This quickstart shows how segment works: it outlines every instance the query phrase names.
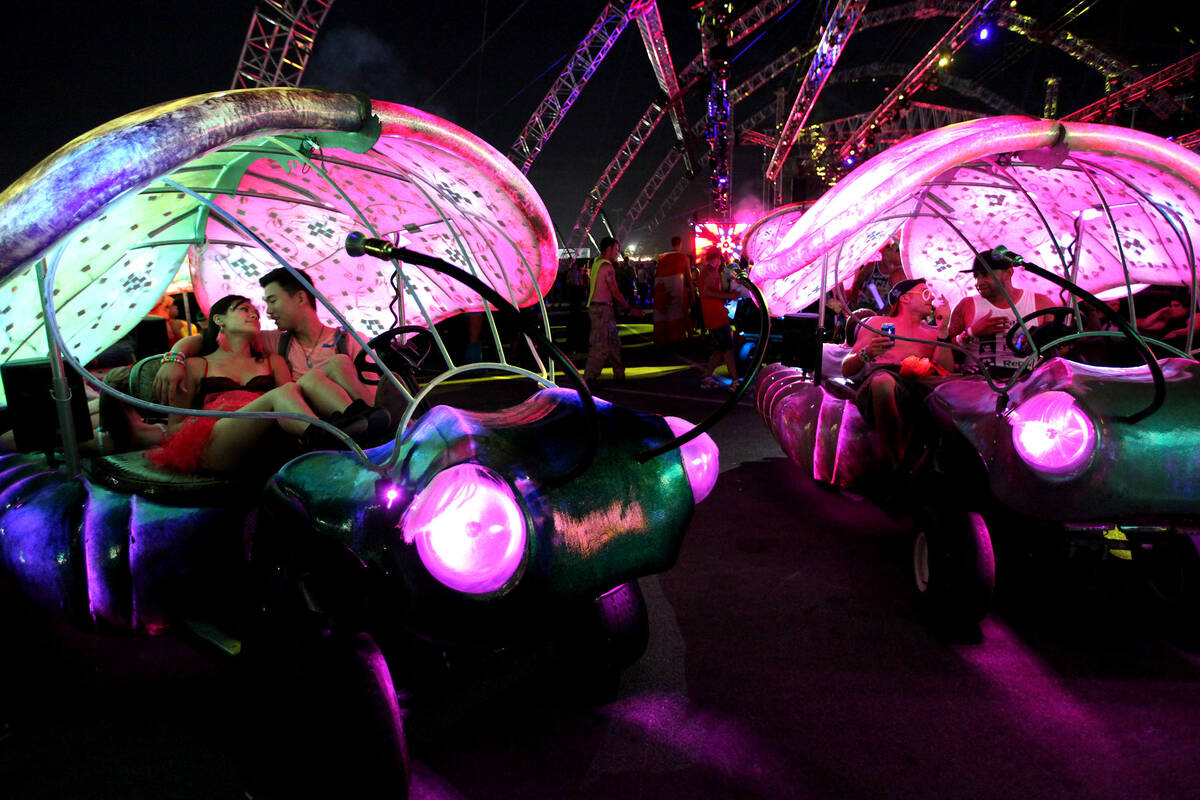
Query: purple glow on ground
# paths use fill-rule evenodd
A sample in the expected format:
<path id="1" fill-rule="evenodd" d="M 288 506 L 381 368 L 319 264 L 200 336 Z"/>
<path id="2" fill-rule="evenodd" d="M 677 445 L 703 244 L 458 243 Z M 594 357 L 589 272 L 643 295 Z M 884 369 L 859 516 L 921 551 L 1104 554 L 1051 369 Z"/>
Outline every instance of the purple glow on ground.
<path id="1" fill-rule="evenodd" d="M 508 483 L 479 464 L 465 463 L 443 470 L 419 493 L 402 518 L 401 527 L 406 542 L 416 544 L 422 563 L 438 581 L 455 590 L 472 594 L 485 594 L 501 590 L 514 576 L 523 562 L 527 539 L 524 516 Z"/>
<path id="2" fill-rule="evenodd" d="M 764 740 L 737 720 L 715 711 L 699 707 L 682 695 L 671 693 L 644 693 L 620 700 L 602 709 L 606 716 L 635 730 L 655 745 L 654 752 L 661 758 L 668 759 L 673 755 L 685 764 L 689 762 L 704 765 L 718 774 L 735 779 L 746 789 L 748 795 L 764 797 L 785 797 L 808 796 L 808 792 L 796 794 L 803 780 L 790 771 L 772 743 Z"/>
<path id="3" fill-rule="evenodd" d="M 1097 764 L 1119 764 L 1129 748 L 1094 711 L 1086 700 L 1073 694 L 1045 660 L 1010 628 L 993 617 L 981 622 L 983 634 L 982 644 L 955 647 L 955 652 L 961 660 L 972 667 L 999 693 L 1011 702 L 1013 735 L 1039 743 L 1046 756 L 1077 774 L 1071 775 L 1080 785 L 1096 789 L 1093 797 L 1118 796 L 1124 793 L 1114 786 L 1122 780 L 1119 772 L 1093 768 Z M 1094 766 L 1081 775 L 1078 767 L 1081 763 Z"/>
<path id="4" fill-rule="evenodd" d="M 1043 472 L 1059 475 L 1071 472 L 1086 462 L 1096 447 L 1096 429 L 1087 414 L 1080 409 L 1071 395 L 1064 392 L 1050 391 L 1035 396 L 1024 402 L 1011 415 L 1014 445 L 1022 459 L 1031 466 Z"/>
<path id="5" fill-rule="evenodd" d="M 711 437 L 705 433 L 686 443 L 679 450 L 686 474 L 692 489 L 695 503 L 698 504 L 710 494 L 719 474 L 719 451 Z M 674 434 L 679 437 L 690 430 L 695 426 L 686 420 L 677 417 L 667 416 L 665 420 Z"/>

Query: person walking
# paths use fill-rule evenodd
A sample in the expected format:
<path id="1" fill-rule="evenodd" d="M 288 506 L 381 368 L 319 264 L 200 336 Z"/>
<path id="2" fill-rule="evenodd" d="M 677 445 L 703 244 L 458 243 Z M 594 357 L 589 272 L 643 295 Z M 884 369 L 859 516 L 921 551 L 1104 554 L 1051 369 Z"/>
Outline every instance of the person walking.
<path id="1" fill-rule="evenodd" d="M 671 250 L 659 257 L 655 277 L 653 311 L 655 348 L 660 350 L 687 339 L 689 304 L 693 291 L 690 261 L 687 255 L 681 252 L 682 238 L 677 236 L 671 239 Z"/>
<path id="2" fill-rule="evenodd" d="M 618 251 L 618 241 L 612 237 L 605 237 L 599 242 L 600 256 L 592 263 L 588 304 L 588 311 L 591 324 L 588 354 L 583 378 L 589 383 L 598 379 L 604 367 L 611 364 L 615 381 L 625 380 L 625 371 L 622 359 L 615 312 L 616 306 L 636 317 L 642 316 L 640 309 L 634 308 L 621 293 L 617 283 L 613 261 Z"/>

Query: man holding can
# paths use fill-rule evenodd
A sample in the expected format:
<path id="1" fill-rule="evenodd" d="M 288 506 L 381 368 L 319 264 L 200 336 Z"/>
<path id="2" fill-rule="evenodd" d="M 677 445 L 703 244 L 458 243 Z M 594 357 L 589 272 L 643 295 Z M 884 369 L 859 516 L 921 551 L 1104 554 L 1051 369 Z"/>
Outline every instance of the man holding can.
<path id="1" fill-rule="evenodd" d="M 904 414 L 922 401 L 932 387 L 933 380 L 954 370 L 953 354 L 949 344 L 949 313 L 946 305 L 926 284 L 924 279 L 908 279 L 900 282 L 890 291 L 891 316 L 872 316 L 860 324 L 854 344 L 842 363 L 843 376 L 856 379 L 860 386 L 855 402 L 863 418 L 878 431 L 886 454 L 893 467 L 900 467 L 903 463 L 910 431 L 904 424 Z"/>

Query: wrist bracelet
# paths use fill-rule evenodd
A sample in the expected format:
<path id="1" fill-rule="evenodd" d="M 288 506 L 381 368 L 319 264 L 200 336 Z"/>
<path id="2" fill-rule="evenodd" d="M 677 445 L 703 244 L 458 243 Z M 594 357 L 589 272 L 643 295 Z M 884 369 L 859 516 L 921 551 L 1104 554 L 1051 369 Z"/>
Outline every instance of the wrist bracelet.
<path id="1" fill-rule="evenodd" d="M 161 363 L 163 364 L 172 363 L 182 365 L 186 362 L 187 357 L 184 353 L 175 351 L 168 351 L 161 356 Z"/>
<path id="2" fill-rule="evenodd" d="M 872 363 L 874 359 L 864 350 L 863 350 L 856 353 L 861 360 L 865 364 L 863 365 Z"/>

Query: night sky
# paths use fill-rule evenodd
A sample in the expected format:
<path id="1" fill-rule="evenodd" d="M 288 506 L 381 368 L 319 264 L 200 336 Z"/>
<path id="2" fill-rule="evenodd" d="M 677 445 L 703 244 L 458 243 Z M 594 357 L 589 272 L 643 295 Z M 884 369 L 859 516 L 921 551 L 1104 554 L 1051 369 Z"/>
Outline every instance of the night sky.
<path id="1" fill-rule="evenodd" d="M 4 117 L 0 129 L 0 186 L 6 185 L 69 139 L 128 111 L 176 98 L 229 88 L 256 1 L 164 2 L 60 3 L 9 12 L 0 41 Z M 554 0 L 447 0 L 437 3 L 337 0 L 320 32 L 304 83 L 416 106 L 458 123 L 506 153 L 574 48 L 597 17 L 604 3 Z M 571 229 L 586 196 L 658 89 L 635 25 L 628 26 L 528 174 L 564 236 Z M 1081 107 L 1104 93 L 1100 75 L 1046 46 L 1034 47 L 1012 33 L 999 31 L 986 46 L 968 45 L 953 65 L 956 75 L 972 77 L 1032 114 L 1041 115 L 1045 74 L 1063 77 L 1061 112 Z M 1066 28 L 1149 73 L 1196 51 L 1194 30 L 1175 17 L 1177 4 L 1155 0 L 1139 3 L 1099 0 Z M 801 0 L 789 11 L 763 28 L 758 39 L 735 48 L 731 85 L 737 85 L 790 47 L 813 43 L 830 3 Z M 846 68 L 874 62 L 912 64 L 950 26 L 950 16 L 926 20 L 913 19 L 856 33 L 841 62 Z M 851 82 L 831 80 L 811 118 L 816 122 L 870 110 L 897 77 Z M 615 227 L 673 141 L 668 123 L 658 128 L 606 205 Z M 752 218 L 761 210 L 762 148 L 738 147 L 733 171 L 735 211 Z M 701 173 L 659 231 L 636 231 L 631 239 L 650 249 L 662 248 L 691 215 L 708 216 L 708 180 Z M 659 1 L 677 70 L 699 53 L 699 35 L 690 2 Z M 1170 135 L 1196 129 L 1195 115 L 1187 104 L 1175 119 L 1155 120 L 1146 112 L 1119 121 Z M 745 117 L 773 101 L 775 85 L 795 86 L 807 60 L 737 107 L 735 116 Z M 1017 10 L 1043 20 L 1049 30 L 1068 3 L 1022 2 Z M 925 102 L 984 111 L 979 101 L 942 90 L 916 98 Z M 688 97 L 688 113 L 693 121 L 703 112 L 704 92 L 698 89 Z M 820 191 L 812 184 L 796 186 L 797 194 Z M 895 3 L 868 4 L 867 13 Z"/>

